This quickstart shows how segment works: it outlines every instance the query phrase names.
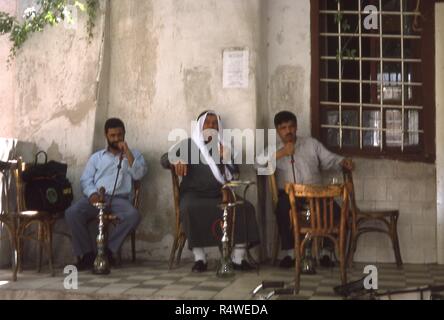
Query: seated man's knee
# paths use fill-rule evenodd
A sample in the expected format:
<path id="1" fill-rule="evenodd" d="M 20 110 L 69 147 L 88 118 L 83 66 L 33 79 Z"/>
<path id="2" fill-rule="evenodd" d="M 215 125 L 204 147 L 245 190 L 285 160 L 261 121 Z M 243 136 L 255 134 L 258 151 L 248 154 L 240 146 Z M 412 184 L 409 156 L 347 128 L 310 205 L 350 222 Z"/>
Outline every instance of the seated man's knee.
<path id="1" fill-rule="evenodd" d="M 77 211 L 75 207 L 75 204 L 72 205 L 66 209 L 64 215 L 65 218 L 68 223 L 73 221 L 75 219 Z"/>
<path id="2" fill-rule="evenodd" d="M 135 227 L 140 223 L 141 219 L 141 217 L 137 209 L 133 208 L 127 212 L 124 216 L 123 219 L 125 222 L 133 227 Z"/>

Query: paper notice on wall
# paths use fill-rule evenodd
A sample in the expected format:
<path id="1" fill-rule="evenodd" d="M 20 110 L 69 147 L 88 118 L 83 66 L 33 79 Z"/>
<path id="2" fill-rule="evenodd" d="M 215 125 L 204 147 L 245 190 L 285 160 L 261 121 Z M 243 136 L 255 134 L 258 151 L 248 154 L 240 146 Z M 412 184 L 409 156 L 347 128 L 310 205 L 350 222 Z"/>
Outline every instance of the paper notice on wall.
<path id="1" fill-rule="evenodd" d="M 248 49 L 225 49 L 223 52 L 223 88 L 248 88 L 249 83 L 248 79 L 249 73 L 249 53 Z"/>

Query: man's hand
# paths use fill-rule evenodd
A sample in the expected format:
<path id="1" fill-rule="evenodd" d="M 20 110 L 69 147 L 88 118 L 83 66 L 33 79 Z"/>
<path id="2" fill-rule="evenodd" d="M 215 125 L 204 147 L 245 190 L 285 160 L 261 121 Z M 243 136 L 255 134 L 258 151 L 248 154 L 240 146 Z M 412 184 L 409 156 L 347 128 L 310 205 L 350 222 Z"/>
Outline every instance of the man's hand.
<path id="1" fill-rule="evenodd" d="M 126 141 L 119 141 L 117 145 L 121 152 L 126 155 L 127 154 L 129 149 L 127 144 Z"/>
<path id="2" fill-rule="evenodd" d="M 223 144 L 220 144 L 220 152 L 221 160 L 225 163 L 229 161 L 230 161 L 232 154 L 231 155 L 231 150 L 228 146 L 224 147 Z"/>
<path id="3" fill-rule="evenodd" d="M 342 160 L 341 165 L 344 169 L 351 171 L 354 169 L 354 164 L 352 160 L 352 159 L 347 158 L 347 159 Z"/>
<path id="4" fill-rule="evenodd" d="M 289 156 L 294 155 L 295 151 L 295 144 L 292 142 L 287 142 L 283 147 L 276 152 L 276 159 L 278 160 L 283 157 L 285 156 Z"/>
<path id="5" fill-rule="evenodd" d="M 93 193 L 89 198 L 89 202 L 92 206 L 93 205 L 98 202 L 99 202 L 99 194 L 97 193 Z"/>
<path id="6" fill-rule="evenodd" d="M 179 161 L 178 163 L 174 164 L 173 164 L 175 171 L 176 175 L 179 176 L 186 176 L 187 174 L 187 167 L 188 165 Z"/>
<path id="7" fill-rule="evenodd" d="M 134 157 L 126 142 L 127 141 L 119 141 L 117 145 L 119 149 L 120 149 L 122 153 L 128 160 L 129 165 L 131 168 L 134 161 Z"/>

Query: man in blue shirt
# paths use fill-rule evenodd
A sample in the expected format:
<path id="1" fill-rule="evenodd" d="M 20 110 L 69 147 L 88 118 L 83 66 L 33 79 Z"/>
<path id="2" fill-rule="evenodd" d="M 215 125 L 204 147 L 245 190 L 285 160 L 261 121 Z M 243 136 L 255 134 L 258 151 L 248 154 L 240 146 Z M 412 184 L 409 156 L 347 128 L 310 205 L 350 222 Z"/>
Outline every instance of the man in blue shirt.
<path id="1" fill-rule="evenodd" d="M 129 148 L 125 140 L 125 129 L 124 124 L 119 118 L 109 118 L 105 124 L 105 135 L 109 146 L 93 154 L 88 161 L 80 180 L 82 190 L 84 195 L 81 199 L 65 211 L 65 218 L 71 231 L 74 254 L 81 258 L 77 266 L 78 270 L 92 269 L 95 257 L 94 244 L 88 231 L 88 221 L 98 216 L 98 209 L 92 205 L 100 200 L 98 191 L 101 187 L 105 187 L 105 200 L 108 205 L 114 190 L 114 195 L 111 202 L 111 211 L 119 218 L 119 222 L 109 235 L 106 249 L 108 257 L 112 261 L 112 255 L 118 251 L 128 233 L 135 229 L 140 221 L 140 215 L 132 205 L 132 194 L 133 180 L 139 180 L 146 174 L 147 168 L 142 154 L 137 150 Z M 121 168 L 117 170 L 120 162 Z"/>

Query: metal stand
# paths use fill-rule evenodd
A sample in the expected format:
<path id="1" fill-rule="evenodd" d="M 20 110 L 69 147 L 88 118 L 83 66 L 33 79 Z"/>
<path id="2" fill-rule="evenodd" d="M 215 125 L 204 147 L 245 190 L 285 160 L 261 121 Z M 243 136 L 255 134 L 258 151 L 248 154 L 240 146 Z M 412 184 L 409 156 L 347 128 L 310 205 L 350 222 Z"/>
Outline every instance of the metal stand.
<path id="1" fill-rule="evenodd" d="M 235 207 L 236 203 L 225 203 L 221 205 L 224 207 L 223 220 L 223 236 L 221 241 L 222 243 L 222 255 L 219 266 L 217 270 L 217 277 L 231 277 L 235 275 L 234 270 L 229 251 L 228 225 L 228 207 Z"/>
<path id="2" fill-rule="evenodd" d="M 223 236 L 221 241 L 222 243 L 222 255 L 219 266 L 217 270 L 217 276 L 225 278 L 226 277 L 231 277 L 235 274 L 232 261 L 230 256 L 228 230 L 228 208 L 234 208 L 238 205 L 243 204 L 243 201 L 236 200 L 236 195 L 233 189 L 236 187 L 245 186 L 244 195 L 244 200 L 245 198 L 246 192 L 250 185 L 254 184 L 253 182 L 245 181 L 231 181 L 224 184 L 223 189 L 227 189 L 231 195 L 231 199 L 226 202 L 219 205 L 224 211 L 223 216 Z"/>
<path id="3" fill-rule="evenodd" d="M 99 209 L 99 225 L 98 227 L 99 231 L 96 239 L 98 252 L 94 262 L 93 270 L 93 274 L 100 274 L 104 275 L 110 273 L 110 267 L 107 255 L 105 253 L 105 246 L 106 238 L 105 234 L 104 211 L 106 204 L 104 198 L 105 189 L 101 187 L 100 192 L 100 198 L 99 202 L 98 202 L 93 205 Z"/>
<path id="4" fill-rule="evenodd" d="M 308 232 L 305 237 L 308 240 L 306 240 L 304 256 L 303 256 L 301 264 L 301 273 L 304 274 L 316 274 L 316 269 L 315 271 L 312 253 L 312 241 L 311 236 Z M 306 220 L 308 223 L 310 222 L 311 214 L 309 207 L 305 208 L 306 212 Z"/>

